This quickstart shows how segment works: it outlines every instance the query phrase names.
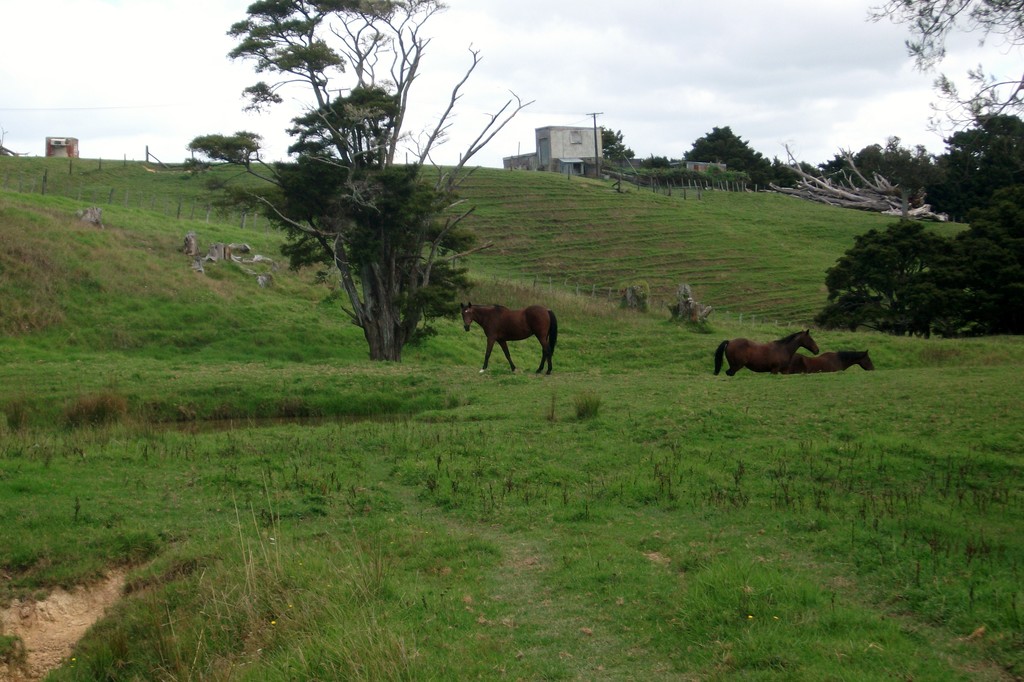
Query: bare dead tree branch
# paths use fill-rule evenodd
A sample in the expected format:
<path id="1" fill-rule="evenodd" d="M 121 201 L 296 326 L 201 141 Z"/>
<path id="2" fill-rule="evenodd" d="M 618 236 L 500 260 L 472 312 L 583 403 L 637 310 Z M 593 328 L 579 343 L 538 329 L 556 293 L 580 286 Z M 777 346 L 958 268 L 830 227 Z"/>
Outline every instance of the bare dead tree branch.
<path id="1" fill-rule="evenodd" d="M 493 247 L 493 242 L 489 242 L 471 249 L 464 251 L 460 253 L 451 255 L 450 257 L 453 261 L 464 257 L 487 249 Z"/>
<path id="2" fill-rule="evenodd" d="M 839 207 L 940 221 L 947 220 L 945 214 L 934 214 L 928 205 L 906 210 L 902 189 L 878 173 L 873 173 L 873 178 L 869 179 L 858 169 L 852 153 L 848 150 L 840 150 L 855 177 L 861 181 L 859 185 L 853 183 L 847 175 L 843 175 L 844 181 L 839 182 L 821 175 L 814 175 L 804 170 L 795 158 L 787 144 L 785 148 L 788 160 L 788 168 L 798 176 L 797 186 L 793 188 L 770 184 L 774 191 L 808 200 Z"/>
<path id="3" fill-rule="evenodd" d="M 454 173 L 453 177 L 466 166 L 469 160 L 492 140 L 494 136 L 504 128 L 520 111 L 534 102 L 533 100 L 524 103 L 519 96 L 512 92 L 512 99 L 508 100 L 497 113 L 489 116 L 489 120 L 480 133 L 464 152 Z M 508 111 L 514 100 L 516 105 L 512 110 Z"/>

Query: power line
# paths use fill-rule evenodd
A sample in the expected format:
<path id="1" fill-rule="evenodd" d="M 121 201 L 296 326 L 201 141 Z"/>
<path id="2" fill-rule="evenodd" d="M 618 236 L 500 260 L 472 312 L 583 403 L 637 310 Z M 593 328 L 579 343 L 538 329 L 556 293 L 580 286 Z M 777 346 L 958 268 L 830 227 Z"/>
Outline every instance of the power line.
<path id="1" fill-rule="evenodd" d="M 37 112 L 60 111 L 90 111 L 113 110 L 142 109 L 167 108 L 182 106 L 178 104 L 157 104 L 153 105 L 137 105 L 115 106 L 79 107 L 30 107 L 26 108 L 6 107 L 0 107 L 0 111 L 5 112 Z"/>

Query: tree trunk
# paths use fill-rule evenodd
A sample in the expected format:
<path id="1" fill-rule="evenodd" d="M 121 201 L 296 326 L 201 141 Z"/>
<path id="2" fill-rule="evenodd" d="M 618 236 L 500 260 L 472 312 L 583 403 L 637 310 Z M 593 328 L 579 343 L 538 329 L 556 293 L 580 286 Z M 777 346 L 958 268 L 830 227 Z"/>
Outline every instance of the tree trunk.
<path id="1" fill-rule="evenodd" d="M 405 342 L 403 330 L 391 313 L 379 312 L 371 318 L 364 320 L 362 328 L 367 341 L 371 360 L 401 362 L 401 354 Z"/>
<path id="2" fill-rule="evenodd" d="M 393 267 L 369 265 L 361 269 L 362 302 L 359 308 L 360 313 L 356 323 L 363 329 L 371 360 L 400 362 L 403 348 L 408 339 L 409 331 L 417 325 L 419 320 L 404 319 L 397 302 L 400 297 L 397 291 L 398 287 L 394 280 L 397 271 Z"/>

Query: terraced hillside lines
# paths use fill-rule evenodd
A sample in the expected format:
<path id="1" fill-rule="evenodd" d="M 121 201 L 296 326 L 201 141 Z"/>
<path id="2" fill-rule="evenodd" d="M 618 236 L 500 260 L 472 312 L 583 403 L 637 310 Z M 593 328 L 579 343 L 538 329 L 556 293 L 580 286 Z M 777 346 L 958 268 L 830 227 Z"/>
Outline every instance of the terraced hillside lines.
<path id="1" fill-rule="evenodd" d="M 809 322 L 825 303 L 824 273 L 851 246 L 856 235 L 894 223 L 893 217 L 825 206 L 777 194 L 712 191 L 659 194 L 625 185 L 620 193 L 611 182 L 555 174 L 478 168 L 466 179 L 460 192 L 467 206 L 476 207 L 464 224 L 477 233 L 480 242 L 493 244 L 465 261 L 477 280 L 495 277 L 614 298 L 624 285 L 643 279 L 651 286 L 652 310 L 671 301 L 680 282 L 690 283 L 697 299 L 718 309 L 786 323 Z M 159 172 L 144 164 L 97 161 L 1 157 L 0 186 L 10 192 L 37 193 L 44 173 L 49 179 L 48 195 L 61 194 L 60 185 L 70 183 L 73 202 L 96 201 L 108 212 L 131 211 L 132 232 L 148 213 L 181 221 L 181 229 L 202 229 L 204 239 L 223 238 L 210 233 L 216 224 L 240 226 L 239 216 L 217 215 L 215 185 L 258 182 L 229 167 L 215 167 L 200 176 L 173 169 Z M 940 224 L 929 227 L 942 235 L 953 234 L 963 226 Z M 266 221 L 259 220 L 260 229 L 247 231 L 265 233 Z M 213 223 L 208 221 L 207 207 L 212 207 Z"/>
<path id="2" fill-rule="evenodd" d="M 766 193 L 703 192 L 699 200 L 693 192 L 664 195 L 630 189 L 620 194 L 608 183 L 543 173 L 479 171 L 466 182 L 461 195 L 477 208 L 468 222 L 484 242 L 495 243 L 471 262 L 475 272 L 593 291 L 616 292 L 626 284 L 642 279 L 650 285 L 654 301 L 668 301 L 681 281 L 692 285 L 699 299 L 719 308 L 796 322 L 809 320 L 825 303 L 824 273 L 851 244 L 855 235 L 892 222 L 890 217 L 833 208 Z"/>

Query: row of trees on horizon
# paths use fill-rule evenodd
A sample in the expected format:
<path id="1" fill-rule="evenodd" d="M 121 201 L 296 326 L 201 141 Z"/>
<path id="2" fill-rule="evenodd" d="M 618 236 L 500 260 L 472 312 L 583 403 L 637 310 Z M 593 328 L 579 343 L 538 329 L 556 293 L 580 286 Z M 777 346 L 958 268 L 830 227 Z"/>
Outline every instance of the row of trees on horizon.
<path id="1" fill-rule="evenodd" d="M 712 168 L 705 172 L 689 171 L 683 165 L 664 156 L 652 156 L 638 161 L 626 145 L 621 131 L 603 130 L 602 144 L 605 159 L 635 168 L 636 172 L 662 182 L 685 182 L 691 180 L 720 180 L 764 188 L 771 186 L 794 187 L 799 179 L 791 167 L 795 162 L 804 172 L 828 178 L 843 178 L 855 185 L 860 182 L 851 164 L 867 179 L 877 174 L 908 191 L 912 206 L 930 204 L 935 212 L 944 213 L 956 220 L 968 220 L 971 211 L 987 206 L 996 190 L 1024 183 L 1024 120 L 1014 115 L 981 116 L 969 127 L 954 133 L 945 139 L 946 152 L 935 156 L 919 145 L 911 148 L 903 146 L 899 137 L 890 137 L 882 144 L 868 145 L 858 151 L 849 150 L 815 166 L 803 161 L 769 159 L 754 149 L 728 126 L 716 127 L 695 142 L 680 161 L 716 162 L 726 164 L 726 171 Z"/>

